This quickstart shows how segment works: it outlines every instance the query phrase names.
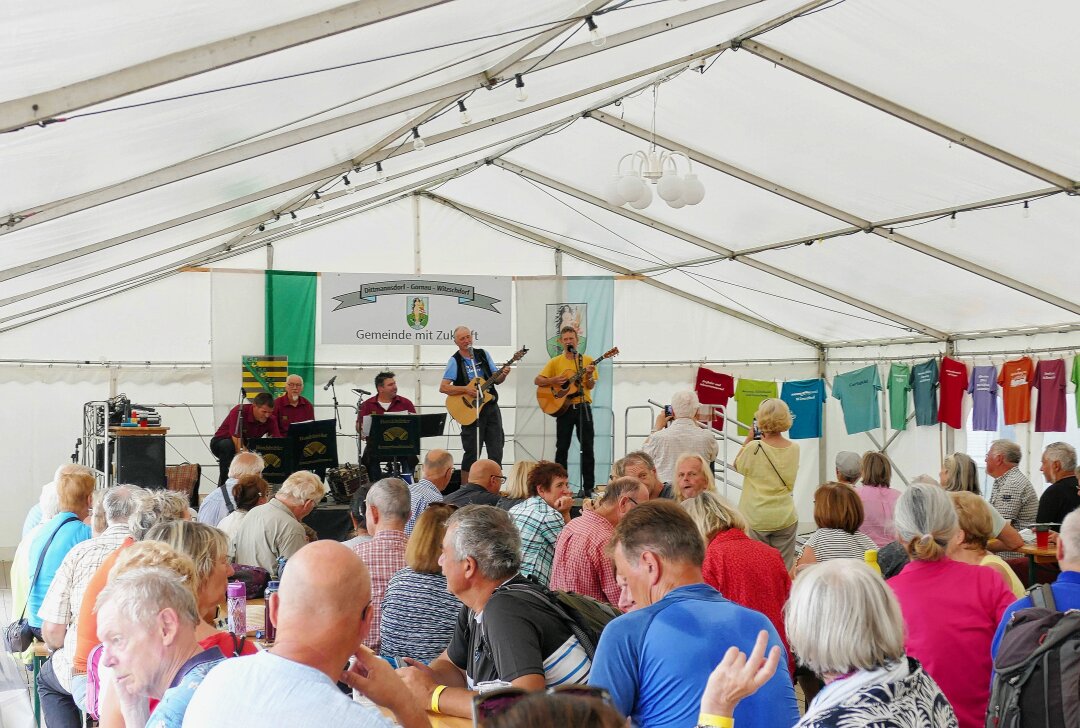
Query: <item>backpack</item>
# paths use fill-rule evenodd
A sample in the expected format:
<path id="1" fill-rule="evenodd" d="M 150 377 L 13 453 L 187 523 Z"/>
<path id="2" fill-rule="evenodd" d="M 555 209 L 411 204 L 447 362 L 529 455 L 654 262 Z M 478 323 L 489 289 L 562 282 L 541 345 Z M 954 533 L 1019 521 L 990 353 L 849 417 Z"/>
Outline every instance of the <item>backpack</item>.
<path id="1" fill-rule="evenodd" d="M 622 613 L 610 605 L 587 596 L 571 591 L 551 590 L 527 576 L 531 580 L 531 585 L 519 584 L 506 584 L 498 589 L 520 594 L 527 594 L 536 600 L 541 600 L 560 617 L 580 643 L 591 661 L 594 657 L 601 633 L 606 625 Z"/>
<path id="2" fill-rule="evenodd" d="M 1050 585 L 1038 585 L 1028 591 L 1035 606 L 1014 612 L 1005 630 L 994 663 L 994 673 L 985 725 L 989 728 L 1026 728 L 1032 726 L 1051 728 L 1066 728 L 1080 725 L 1080 610 L 1056 611 Z"/>

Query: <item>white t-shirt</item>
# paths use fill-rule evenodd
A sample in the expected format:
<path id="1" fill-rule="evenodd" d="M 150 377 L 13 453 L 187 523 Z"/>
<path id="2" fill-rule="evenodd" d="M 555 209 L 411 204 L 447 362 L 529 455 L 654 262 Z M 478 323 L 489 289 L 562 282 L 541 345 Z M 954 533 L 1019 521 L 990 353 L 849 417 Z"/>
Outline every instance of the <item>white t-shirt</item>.
<path id="1" fill-rule="evenodd" d="M 184 728 L 213 728 L 224 725 L 234 728 L 263 728 L 274 725 L 287 725 L 291 728 L 325 728 L 329 726 L 354 728 L 390 728 L 394 725 L 376 709 L 357 703 L 341 692 L 327 676 L 314 668 L 265 652 L 226 660 L 210 671 L 191 699 L 183 724 Z"/>

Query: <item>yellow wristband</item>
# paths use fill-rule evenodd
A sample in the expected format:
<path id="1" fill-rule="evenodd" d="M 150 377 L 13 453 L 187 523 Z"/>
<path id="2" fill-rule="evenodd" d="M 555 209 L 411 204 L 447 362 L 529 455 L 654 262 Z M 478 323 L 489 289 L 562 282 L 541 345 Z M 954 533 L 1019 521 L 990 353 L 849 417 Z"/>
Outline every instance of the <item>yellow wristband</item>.
<path id="1" fill-rule="evenodd" d="M 440 694 L 448 687 L 445 685 L 437 685 L 432 694 L 430 708 L 431 712 L 438 713 L 440 712 L 439 707 Z"/>
<path id="2" fill-rule="evenodd" d="M 697 725 L 712 728 L 734 728 L 734 721 L 733 717 L 704 713 L 699 714 Z"/>

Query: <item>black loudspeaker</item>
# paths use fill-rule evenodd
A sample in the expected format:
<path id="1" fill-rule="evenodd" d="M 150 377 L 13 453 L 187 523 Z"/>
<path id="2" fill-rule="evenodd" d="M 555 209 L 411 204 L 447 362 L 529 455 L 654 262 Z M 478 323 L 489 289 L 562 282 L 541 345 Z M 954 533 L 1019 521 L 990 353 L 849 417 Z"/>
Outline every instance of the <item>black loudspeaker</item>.
<path id="1" fill-rule="evenodd" d="M 165 470 L 165 436 L 130 436 L 115 438 L 116 460 L 115 484 L 133 484 L 152 489 L 164 489 L 167 485 Z"/>

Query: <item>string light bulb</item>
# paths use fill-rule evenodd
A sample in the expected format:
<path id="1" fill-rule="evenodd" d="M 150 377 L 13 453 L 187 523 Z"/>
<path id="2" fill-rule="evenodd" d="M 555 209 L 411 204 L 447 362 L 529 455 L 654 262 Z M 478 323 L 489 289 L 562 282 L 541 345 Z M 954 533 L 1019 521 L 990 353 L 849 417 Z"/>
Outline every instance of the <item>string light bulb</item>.
<path id="1" fill-rule="evenodd" d="M 516 98 L 518 102 L 523 102 L 528 99 L 528 95 L 525 89 L 525 86 L 523 78 L 521 74 L 516 74 L 515 76 Z"/>
<path id="2" fill-rule="evenodd" d="M 301 224 L 301 220 L 297 216 L 295 212 L 290 212 L 292 223 L 292 227 L 295 228 L 299 227 Z"/>
<path id="3" fill-rule="evenodd" d="M 418 127 L 412 127 L 413 142 L 412 146 L 415 151 L 419 151 L 425 148 L 426 144 L 420 134 Z"/>
<path id="4" fill-rule="evenodd" d="M 1024 200 L 1023 206 L 1022 217 L 1026 219 L 1030 218 L 1030 214 L 1029 201 Z"/>
<path id="5" fill-rule="evenodd" d="M 382 184 L 386 182 L 387 178 L 385 171 L 383 169 L 381 161 L 376 162 L 376 181 L 378 184 Z"/>
<path id="6" fill-rule="evenodd" d="M 597 48 L 602 47 L 606 44 L 606 37 L 599 29 L 592 15 L 586 17 L 586 21 L 592 45 Z"/>
<path id="7" fill-rule="evenodd" d="M 955 211 L 951 213 L 948 225 L 950 229 L 955 229 L 957 226 L 956 215 Z"/>
<path id="8" fill-rule="evenodd" d="M 351 182 L 347 174 L 342 177 L 344 182 L 346 194 L 350 194 L 354 192 L 355 187 L 352 187 Z"/>
<path id="9" fill-rule="evenodd" d="M 321 195 L 319 191 L 314 192 L 314 198 L 316 201 L 316 210 L 320 212 L 324 210 L 326 205 L 325 201 L 322 201 Z"/>
<path id="10" fill-rule="evenodd" d="M 467 109 L 463 100 L 458 100 L 457 105 L 460 113 L 459 117 L 461 125 L 468 125 L 473 120 Z"/>

